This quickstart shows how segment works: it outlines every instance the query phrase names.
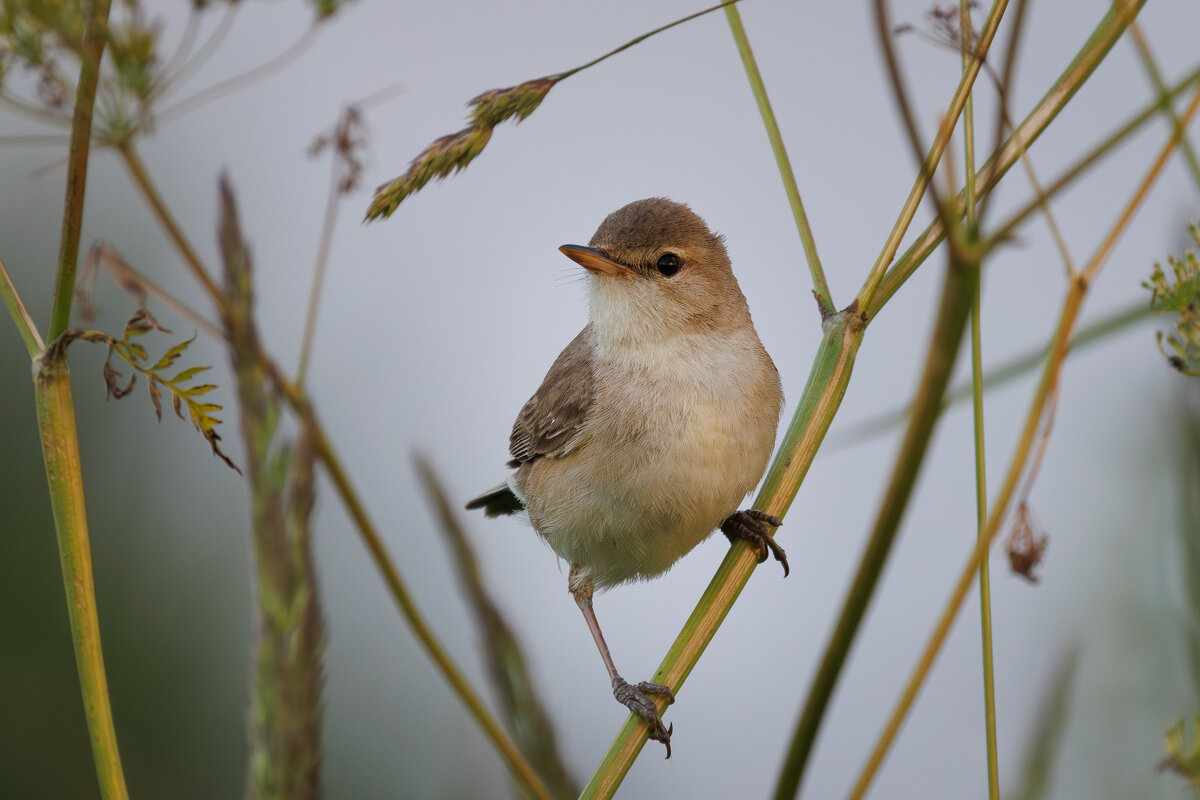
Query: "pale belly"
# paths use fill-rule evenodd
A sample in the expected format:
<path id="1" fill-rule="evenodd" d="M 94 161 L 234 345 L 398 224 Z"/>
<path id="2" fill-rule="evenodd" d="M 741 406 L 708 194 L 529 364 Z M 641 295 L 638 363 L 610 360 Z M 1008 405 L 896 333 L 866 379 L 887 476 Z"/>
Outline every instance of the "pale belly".
<path id="1" fill-rule="evenodd" d="M 772 449 L 780 402 L 777 392 L 752 393 L 753 401 L 737 390 L 720 396 L 696 391 L 694 384 L 680 387 L 647 386 L 628 381 L 618 384 L 611 396 L 598 396 L 597 409 L 626 408 L 623 414 L 596 412 L 589 421 L 584 444 L 564 457 L 533 461 L 515 476 L 518 491 L 524 498 L 534 527 L 560 557 L 581 569 L 600 588 L 661 574 L 708 536 L 735 510 L 761 477 Z"/>

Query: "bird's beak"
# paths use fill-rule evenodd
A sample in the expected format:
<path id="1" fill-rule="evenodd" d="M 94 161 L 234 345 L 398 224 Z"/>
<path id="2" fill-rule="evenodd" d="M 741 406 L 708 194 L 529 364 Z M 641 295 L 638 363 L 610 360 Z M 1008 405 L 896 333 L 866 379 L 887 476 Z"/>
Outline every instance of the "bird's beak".
<path id="1" fill-rule="evenodd" d="M 560 252 L 590 271 L 615 276 L 634 274 L 634 270 L 611 259 L 600 250 L 595 248 L 568 244 L 560 247 Z"/>

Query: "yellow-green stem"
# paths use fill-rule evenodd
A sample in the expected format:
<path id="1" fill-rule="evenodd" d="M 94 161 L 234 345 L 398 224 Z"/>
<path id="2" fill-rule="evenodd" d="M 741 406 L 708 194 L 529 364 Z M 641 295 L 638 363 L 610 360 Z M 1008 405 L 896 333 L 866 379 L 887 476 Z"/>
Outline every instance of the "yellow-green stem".
<path id="1" fill-rule="evenodd" d="M 1151 49 L 1139 25 L 1135 22 L 1130 29 L 1132 39 L 1147 74 L 1158 93 L 1160 108 L 1175 129 L 1179 129 L 1181 123 L 1172 103 L 1172 96 L 1167 86 Z M 1194 182 L 1200 187 L 1200 160 L 1187 137 L 1181 135 L 1180 148 Z"/>
<path id="2" fill-rule="evenodd" d="M 782 518 L 789 508 L 844 395 L 866 324 L 861 314 L 852 307 L 824 319 L 824 333 L 802 399 L 753 506 Z M 677 692 L 698 661 L 759 562 L 746 542 L 733 545 L 652 679 L 670 686 Z M 647 739 L 647 728 L 638 716 L 628 718 L 580 798 L 612 798 Z M 665 701 L 658 700 L 660 713 L 665 709 Z"/>
<path id="3" fill-rule="evenodd" d="M 71 631 L 85 712 L 101 794 L 105 800 L 125 800 L 128 796 L 119 756 L 104 667 L 90 553 L 81 467 L 69 373 L 63 349 L 52 343 L 46 353 L 35 361 L 35 402 L 62 569 Z"/>
<path id="4" fill-rule="evenodd" d="M 68 156 L 68 167 L 58 262 L 55 280 L 51 314 L 47 337 L 54 341 L 69 325 L 81 233 L 90 149 L 93 112 L 104 48 L 107 38 L 107 23 L 111 0 L 98 0 L 93 5 L 80 51 L 80 72 L 76 90 Z"/>
<path id="5" fill-rule="evenodd" d="M 37 330 L 36 326 L 23 303 L 2 261 L 0 261 L 0 293 L 19 332 L 31 358 L 36 358 L 45 347 Z"/>
<path id="6" fill-rule="evenodd" d="M 1184 130 L 1200 107 L 1200 91 L 1197 91 L 1174 132 L 1086 267 L 1071 281 L 1052 341 L 1049 355 L 1003 484 L 994 502 L 984 531 L 965 565 L 922 655 L 849 796 L 853 800 L 858 800 L 865 795 L 945 640 L 969 589 L 971 582 L 999 529 L 1028 459 L 1049 401 L 1054 395 L 1072 331 L 1087 291 L 1173 153 Z"/>
<path id="7" fill-rule="evenodd" d="M 980 169 L 976 176 L 978 193 L 982 195 L 991 191 L 1007 171 L 1057 116 L 1099 65 L 1144 4 L 1146 0 L 1125 0 L 1111 5 L 1079 52 L 1034 108 L 994 155 Z M 941 220 L 935 220 L 883 276 L 866 307 L 869 317 L 873 318 L 883 306 L 940 242 L 944 233 Z M 1157 110 L 1157 101 L 1144 117 L 1140 117 L 1087 157 L 1077 169 L 1082 169 Z M 1059 182 L 1047 189 L 1043 196 L 1036 199 L 1003 229 L 1007 235 L 1017 222 L 1039 207 L 1040 200 L 1052 196 L 1066 184 Z M 888 263 L 895 252 L 890 238 L 889 243 L 876 266 Z M 1192 75 L 1178 86 L 1180 91 L 1196 78 Z M 1069 172 L 1071 179 L 1078 173 L 1074 168 Z M 909 215 L 902 229 L 907 230 Z"/>
<path id="8" fill-rule="evenodd" d="M 985 739 L 989 800 L 999 800 L 998 766 L 990 594 L 990 577 L 988 560 L 985 555 L 979 570 L 981 628 L 981 648 L 985 718 Z M 974 286 L 971 309 L 971 354 L 977 518 L 977 536 L 982 536 L 986 522 L 986 467 L 983 404 L 983 381 L 981 357 L 981 279 Z M 966 228 L 972 243 L 977 240 L 977 226 L 973 94 L 968 96 L 963 113 L 964 165 L 966 180 L 964 188 Z M 964 71 L 969 67 L 969 48 L 971 25 L 969 0 L 960 0 L 960 26 L 962 41 Z"/>
<path id="9" fill-rule="evenodd" d="M 817 252 L 815 241 L 806 215 L 790 161 L 760 74 L 736 5 L 725 5 L 725 12 L 762 119 L 803 245 L 813 284 L 813 291 L 823 315 L 830 313 L 836 308 Z"/>
<path id="10" fill-rule="evenodd" d="M 552 800 L 552 796 L 532 767 L 503 729 L 459 670 L 418 609 L 355 489 L 340 459 L 325 434 L 306 396 L 297 386 L 287 380 L 273 363 L 267 361 L 266 366 L 273 382 L 307 426 L 312 436 L 317 457 L 323 464 L 336 490 L 396 603 L 416 637 L 439 671 L 490 740 L 515 777 L 527 787 L 531 796 L 543 800 Z"/>

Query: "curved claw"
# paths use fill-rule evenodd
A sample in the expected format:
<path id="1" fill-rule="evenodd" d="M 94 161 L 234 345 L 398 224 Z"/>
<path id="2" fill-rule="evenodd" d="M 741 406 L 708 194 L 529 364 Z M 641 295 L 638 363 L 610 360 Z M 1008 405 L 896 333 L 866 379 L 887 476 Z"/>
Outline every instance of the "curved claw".
<path id="1" fill-rule="evenodd" d="M 778 528 L 784 523 L 780 518 L 755 509 L 746 509 L 735 513 L 725 520 L 720 529 L 732 543 L 737 539 L 746 539 L 756 548 L 759 564 L 767 559 L 768 551 L 783 566 L 785 578 L 791 572 L 785 551 L 767 531 L 767 526 Z"/>
<path id="2" fill-rule="evenodd" d="M 615 698 L 632 712 L 638 715 L 646 722 L 649 729 L 648 738 L 664 743 L 666 750 L 666 758 L 670 759 L 671 753 L 670 739 L 673 732 L 673 724 L 669 727 L 664 726 L 656 706 L 646 695 L 652 694 L 665 696 L 668 704 L 674 703 L 674 694 L 668 686 L 644 682 L 632 685 L 617 675 L 613 680 L 613 693 Z"/>

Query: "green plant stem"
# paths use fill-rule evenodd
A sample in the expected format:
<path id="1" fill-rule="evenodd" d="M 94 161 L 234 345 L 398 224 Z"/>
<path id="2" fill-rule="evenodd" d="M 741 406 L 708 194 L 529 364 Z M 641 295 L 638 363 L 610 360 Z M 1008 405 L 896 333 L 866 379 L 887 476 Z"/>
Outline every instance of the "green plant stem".
<path id="1" fill-rule="evenodd" d="M 97 0 L 92 7 L 80 54 L 80 72 L 76 90 L 67 163 L 68 167 L 57 269 L 55 279 L 51 314 L 47 335 L 50 340 L 57 338 L 69 325 L 81 233 L 90 149 L 93 112 L 104 48 L 107 40 L 107 22 L 111 0 Z"/>
<path id="2" fill-rule="evenodd" d="M 160 195 L 132 142 L 125 142 L 117 148 L 133 182 L 168 237 L 179 252 L 186 266 L 205 291 L 217 309 L 222 309 L 224 305 L 224 296 L 218 287 Z"/>
<path id="3" fill-rule="evenodd" d="M 1180 129 L 1181 123 L 1172 103 L 1172 97 L 1148 43 L 1139 25 L 1135 22 L 1130 29 L 1131 37 L 1146 72 L 1158 94 L 1158 107 L 1176 129 Z M 1189 140 L 1181 134 L 1180 149 L 1194 182 L 1200 187 L 1200 162 Z"/>
<path id="4" fill-rule="evenodd" d="M 870 536 L 833 632 L 830 637 L 795 728 L 774 792 L 775 800 L 783 800 L 796 796 L 824 714 L 891 548 L 920 470 L 931 435 L 940 414 L 940 406 L 965 329 L 974 291 L 979 279 L 979 261 L 965 263 L 952 259 L 946 272 L 937 319 L 930 342 L 923 372 L 915 396 L 912 413 Z"/>
<path id="5" fill-rule="evenodd" d="M 816 245 L 804 208 L 792 168 L 760 73 L 746 34 L 736 5 L 725 5 L 725 12 L 767 134 L 804 249 L 813 284 L 813 292 L 824 317 L 836 308 L 817 252 Z"/>
<path id="6" fill-rule="evenodd" d="M 826 317 L 823 323 L 824 334 L 799 405 L 753 506 L 782 517 L 790 506 L 845 393 L 866 322 L 853 307 Z M 651 680 L 671 686 L 677 694 L 759 562 L 746 542 L 738 542 L 732 547 Z M 647 739 L 647 728 L 639 717 L 629 716 L 580 798 L 612 798 Z M 660 713 L 666 702 L 658 700 Z"/>
<path id="7" fill-rule="evenodd" d="M 982 197 L 993 189 L 1002 177 L 1057 116 L 1101 62 L 1144 4 L 1146 0 L 1125 0 L 1111 5 L 1079 52 L 1035 107 L 1008 138 L 998 152 L 991 157 L 976 174 L 978 196 Z M 872 319 L 941 241 L 944 231 L 941 220 L 935 220 L 885 274 L 867 305 L 867 314 Z M 1069 172 L 1071 179 L 1145 120 L 1140 118 L 1126 127 L 1130 129 L 1113 137 Z M 1054 184 L 1002 229 L 1006 236 L 1016 225 L 1037 208 L 1042 199 L 1053 196 L 1064 184 Z M 1178 86 L 1179 92 L 1197 78 L 1193 75 Z M 878 263 L 885 263 L 883 255 L 889 260 L 895 251 L 886 249 Z M 1147 118 L 1158 110 L 1157 100 L 1146 113 Z M 996 242 L 1004 237 L 993 235 L 991 239 Z"/>
<path id="8" fill-rule="evenodd" d="M 921 165 L 918 176 L 886 241 L 882 250 L 857 296 L 858 305 L 867 311 L 868 318 L 872 318 L 878 309 L 876 294 L 891 262 L 928 188 L 953 131 L 954 125 L 963 108 L 985 60 L 1007 5 L 1007 0 L 995 0 L 976 43 L 975 56 L 961 79 L 928 153 Z"/>
<path id="9" fill-rule="evenodd" d="M 43 350 L 44 346 L 36 327 L 17 291 L 3 262 L 0 260 L 0 292 L 15 324 L 26 346 L 31 358 L 36 358 Z"/>
<path id="10" fill-rule="evenodd" d="M 865 795 L 945 640 L 984 557 L 996 535 L 1026 465 L 1041 423 L 1057 388 L 1058 381 L 1073 327 L 1078 317 L 1086 293 L 1176 148 L 1184 128 L 1200 108 L 1200 91 L 1196 91 L 1182 118 L 1182 125 L 1175 130 L 1086 267 L 1070 282 L 1050 348 L 1050 352 L 1003 483 L 988 517 L 986 526 L 964 567 L 929 640 L 872 752 L 863 768 L 849 797 L 857 800 Z"/>
<path id="11" fill-rule="evenodd" d="M 551 800 L 552 796 L 533 769 L 458 669 L 418 609 L 355 489 L 340 459 L 332 447 L 306 396 L 297 386 L 286 379 L 274 364 L 268 361 L 265 365 L 273 381 L 311 433 L 316 454 L 325 467 L 327 473 L 395 601 L 416 637 L 443 676 L 494 745 L 514 776 L 526 786 L 532 796 L 544 800 Z"/>
<path id="12" fill-rule="evenodd" d="M 985 718 L 985 739 L 989 800 L 999 800 L 998 766 L 990 594 L 989 564 L 986 557 L 981 561 L 979 573 L 981 625 L 981 648 Z M 977 517 L 977 536 L 982 536 L 986 522 L 986 471 L 981 344 L 981 297 L 982 279 L 976 281 L 971 302 L 971 354 Z M 978 233 L 976 208 L 974 115 L 973 117 L 973 96 L 968 96 L 963 115 L 964 165 L 966 180 L 964 187 L 966 228 L 972 244 L 977 243 Z M 968 68 L 970 58 L 969 47 L 971 20 L 969 0 L 960 0 L 960 23 L 963 69 Z"/>
<path id="13" fill-rule="evenodd" d="M 338 493 L 355 523 L 370 555 L 383 575 L 390 591 L 418 639 L 443 675 L 479 723 L 516 776 L 528 785 L 533 796 L 550 800 L 550 796 L 532 769 L 457 669 L 422 617 L 365 510 L 303 391 L 287 380 L 265 353 L 259 353 L 265 368 L 278 389 L 311 431 L 316 454 L 325 466 Z M 192 273 L 206 288 L 215 306 L 225 314 L 224 296 L 209 277 L 209 273 L 162 200 L 131 144 L 125 143 L 120 150 L 130 174 L 156 218 Z"/>
<path id="14" fill-rule="evenodd" d="M 596 65 L 609 58 L 634 46 L 647 39 L 672 28 L 717 10 L 731 5 L 741 0 L 727 0 L 721 3 L 686 16 L 647 32 L 604 54 L 586 63 L 563 72 L 547 77 L 556 82 Z"/>
<path id="15" fill-rule="evenodd" d="M 1153 312 L 1143 300 L 1081 328 L 1073 336 L 1068 347 L 1069 353 L 1101 341 L 1134 323 L 1150 319 Z M 906 405 L 854 424 L 851 428 L 834 432 L 826 445 L 826 451 L 859 443 L 903 424 L 910 414 L 910 406 Z M 1040 348 L 1005 362 L 984 375 L 983 388 L 989 390 L 1009 382 L 1033 370 L 1043 363 L 1049 352 L 1047 348 Z M 968 380 L 950 389 L 942 402 L 942 411 L 973 397 L 973 382 Z"/>
<path id="16" fill-rule="evenodd" d="M 101 794 L 105 800 L 125 800 L 128 796 L 120 760 L 110 704 L 102 652 L 89 543 L 82 475 L 70 379 L 64 349 L 52 342 L 46 353 L 35 360 L 35 402 L 62 569 L 70 624 L 84 707 Z"/>
<path id="17" fill-rule="evenodd" d="M 332 175 L 316 256 L 301 341 L 301 346 L 295 381 L 297 385 L 303 386 L 306 378 L 312 347 L 319 304 L 341 197 L 338 184 L 339 161 L 336 153 L 331 160 Z"/>

